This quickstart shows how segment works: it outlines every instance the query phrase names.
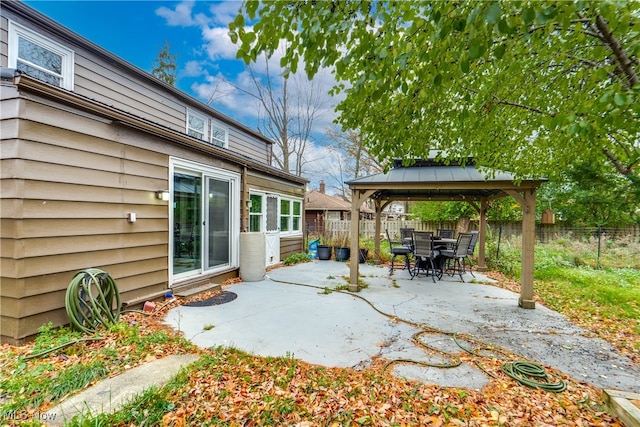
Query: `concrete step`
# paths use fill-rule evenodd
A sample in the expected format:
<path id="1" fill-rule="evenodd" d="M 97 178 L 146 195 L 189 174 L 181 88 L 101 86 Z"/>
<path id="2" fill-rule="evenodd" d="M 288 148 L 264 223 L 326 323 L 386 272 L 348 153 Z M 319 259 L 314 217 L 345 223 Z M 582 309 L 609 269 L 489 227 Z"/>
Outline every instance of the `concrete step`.
<path id="1" fill-rule="evenodd" d="M 188 286 L 178 288 L 174 290 L 174 295 L 185 298 L 204 292 L 208 291 L 212 291 L 221 290 L 222 286 L 216 283 L 208 283 L 206 284 L 192 287 Z"/>

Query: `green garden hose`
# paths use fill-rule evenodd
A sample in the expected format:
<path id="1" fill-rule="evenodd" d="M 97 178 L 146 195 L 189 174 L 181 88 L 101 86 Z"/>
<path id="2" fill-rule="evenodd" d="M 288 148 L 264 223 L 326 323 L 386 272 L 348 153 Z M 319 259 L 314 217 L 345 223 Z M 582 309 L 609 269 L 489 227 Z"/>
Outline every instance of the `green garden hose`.
<path id="1" fill-rule="evenodd" d="M 117 323 L 120 315 L 120 295 L 116 283 L 109 274 L 99 269 L 89 268 L 78 272 L 69 283 L 65 298 L 65 307 L 72 327 L 85 333 L 93 332 L 101 324 L 107 326 Z"/>
<path id="2" fill-rule="evenodd" d="M 546 373 L 542 366 L 531 362 L 517 360 L 515 361 L 502 364 L 501 369 L 504 373 L 517 381 L 521 385 L 557 393 L 564 391 L 566 388 L 566 383 L 560 379 L 556 382 L 552 382 L 550 377 Z"/>

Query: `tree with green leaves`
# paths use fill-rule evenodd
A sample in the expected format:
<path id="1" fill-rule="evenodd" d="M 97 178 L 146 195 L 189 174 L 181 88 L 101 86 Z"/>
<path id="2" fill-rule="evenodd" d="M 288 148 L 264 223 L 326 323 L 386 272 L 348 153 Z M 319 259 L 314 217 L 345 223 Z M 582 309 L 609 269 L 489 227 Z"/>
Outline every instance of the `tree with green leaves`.
<path id="1" fill-rule="evenodd" d="M 176 79 L 177 63 L 176 65 L 177 55 L 170 53 L 170 44 L 165 40 L 163 48 L 159 52 L 157 57 L 155 58 L 152 70 L 152 74 L 159 79 L 173 86 L 176 84 Z"/>
<path id="2" fill-rule="evenodd" d="M 538 207 L 540 212 L 545 209 L 552 208 L 556 214 L 556 219 L 567 225 L 578 226 L 619 226 L 633 224 L 640 224 L 640 186 L 634 184 L 625 179 L 619 174 L 613 172 L 601 161 L 600 163 L 577 163 L 564 170 L 562 180 L 547 183 L 538 191 Z"/>
<path id="3" fill-rule="evenodd" d="M 519 177 L 541 176 L 556 177 L 571 164 L 606 161 L 611 170 L 640 186 L 638 167 L 640 160 L 640 114 L 638 69 L 640 1 L 411 1 L 389 2 L 367 1 L 294 1 L 262 2 L 248 0 L 230 26 L 230 38 L 239 45 L 238 56 L 249 63 L 263 53 L 271 56 L 284 40 L 287 46 L 280 65 L 290 72 L 296 72 L 300 63 L 311 78 L 323 67 L 330 67 L 338 84 L 331 90 L 336 94 L 344 91 L 345 97 L 337 106 L 339 124 L 345 129 L 357 130 L 369 151 L 380 160 L 397 157 L 408 159 L 427 157 L 430 150 L 441 150 L 445 159 L 474 157 L 479 166 L 511 171 Z"/>

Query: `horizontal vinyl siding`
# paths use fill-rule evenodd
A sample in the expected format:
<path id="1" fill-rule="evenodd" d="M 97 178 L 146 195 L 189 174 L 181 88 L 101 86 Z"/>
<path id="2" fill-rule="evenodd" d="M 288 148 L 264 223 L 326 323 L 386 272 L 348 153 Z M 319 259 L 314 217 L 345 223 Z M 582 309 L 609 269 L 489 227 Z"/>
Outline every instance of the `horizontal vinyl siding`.
<path id="1" fill-rule="evenodd" d="M 128 72 L 126 68 L 111 58 L 100 54 L 83 44 L 63 39 L 44 28 L 35 28 L 22 19 L 17 19 L 21 24 L 31 28 L 38 33 L 74 51 L 74 86 L 73 91 L 81 95 L 182 133 L 186 133 L 186 112 L 188 108 L 220 123 L 225 121 L 204 108 L 198 108 L 199 100 L 185 101 L 181 96 L 163 87 L 164 83 L 156 81 L 155 77 Z M 227 123 L 229 127 L 229 150 L 266 164 L 270 151 L 269 144 L 241 128 Z M 0 51 L 1 66 L 7 66 L 8 43 L 8 20 L 2 16 Z"/>
<path id="2" fill-rule="evenodd" d="M 64 305 L 66 287 L 77 271 L 90 267 L 104 269 L 116 280 L 123 301 L 132 300 L 168 289 L 168 266 L 169 208 L 168 203 L 155 198 L 155 191 L 168 187 L 168 155 L 132 145 L 138 142 L 134 132 L 89 117 L 50 107 L 34 100 L 25 102 L 18 111 L 28 111 L 30 117 L 40 121 L 20 120 L 15 132 L 9 132 L 10 139 L 3 139 L 1 150 L 1 230 L 2 234 L 0 267 L 2 276 L 2 335 L 21 338 L 35 333 L 41 319 L 59 324 L 67 323 Z M 149 136 L 139 138 L 143 147 L 160 146 Z M 126 218 L 128 211 L 137 213 L 137 222 L 129 223 Z M 9 118 L 1 124 L 10 123 L 16 120 Z"/>
<path id="3" fill-rule="evenodd" d="M 231 128 L 229 134 L 229 150 L 243 155 L 260 162 L 264 163 L 268 163 L 268 154 L 270 151 L 270 146 L 252 136 L 233 128 Z"/>
<path id="4" fill-rule="evenodd" d="M 77 93 L 143 118 L 181 132 L 185 132 L 186 124 L 185 106 L 166 92 L 162 92 L 146 86 L 144 82 L 129 76 L 125 73 L 120 73 L 118 69 L 103 63 L 98 63 L 96 57 L 87 57 L 87 52 L 77 50 L 76 55 L 74 90 Z"/>
<path id="5" fill-rule="evenodd" d="M 247 183 L 251 190 L 268 192 L 282 194 L 280 195 L 291 197 L 303 198 L 305 193 L 305 189 L 303 185 L 296 187 L 292 187 L 276 177 L 265 174 L 261 174 L 255 171 L 250 171 L 247 175 Z"/>
<path id="6" fill-rule="evenodd" d="M 186 116 L 187 106 L 168 92 L 160 90 L 146 81 L 119 72 L 110 63 L 102 63 L 95 57 L 82 50 L 76 51 L 75 82 L 74 91 L 80 94 L 99 101 L 179 132 L 186 133 Z M 228 150 L 266 164 L 268 158 L 269 148 L 268 144 L 237 128 L 229 126 Z M 214 118 L 203 110 L 189 106 L 189 110 L 193 110 L 210 119 Z M 215 118 L 215 123 L 222 123 L 219 119 Z"/>
<path id="7" fill-rule="evenodd" d="M 291 238 L 281 238 L 280 243 L 280 259 L 283 260 L 293 254 L 298 253 L 304 253 L 303 242 L 303 237 L 293 237 Z"/>

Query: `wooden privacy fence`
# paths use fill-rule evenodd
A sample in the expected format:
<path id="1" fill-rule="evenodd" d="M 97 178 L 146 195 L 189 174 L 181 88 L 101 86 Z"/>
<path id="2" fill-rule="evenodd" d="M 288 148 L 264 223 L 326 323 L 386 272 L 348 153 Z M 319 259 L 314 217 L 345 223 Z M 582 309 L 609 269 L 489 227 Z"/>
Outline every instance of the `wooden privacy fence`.
<path id="1" fill-rule="evenodd" d="M 594 238 L 604 238 L 612 240 L 623 238 L 630 238 L 634 241 L 640 241 L 640 225 L 621 227 L 572 227 L 559 224 L 548 225 L 536 224 L 536 237 L 541 242 L 546 242 L 562 238 L 566 238 L 578 240 L 588 240 Z M 440 222 L 434 221 L 404 220 L 381 221 L 381 233 L 384 234 L 387 229 L 391 236 L 400 236 L 400 228 L 413 228 L 418 231 L 435 231 L 442 228 L 457 229 L 458 223 L 454 221 L 446 221 Z M 488 224 L 488 237 L 500 237 L 505 239 L 522 235 L 522 226 L 520 222 L 490 222 Z M 323 237 L 332 238 L 341 237 L 349 233 L 351 224 L 349 220 L 327 220 L 324 225 Z M 373 239 L 375 231 L 375 220 L 360 220 L 360 238 Z M 470 231 L 479 229 L 478 221 L 471 220 L 468 230 L 457 230 L 460 231 Z M 313 235 L 314 231 L 308 227 L 308 234 Z"/>

